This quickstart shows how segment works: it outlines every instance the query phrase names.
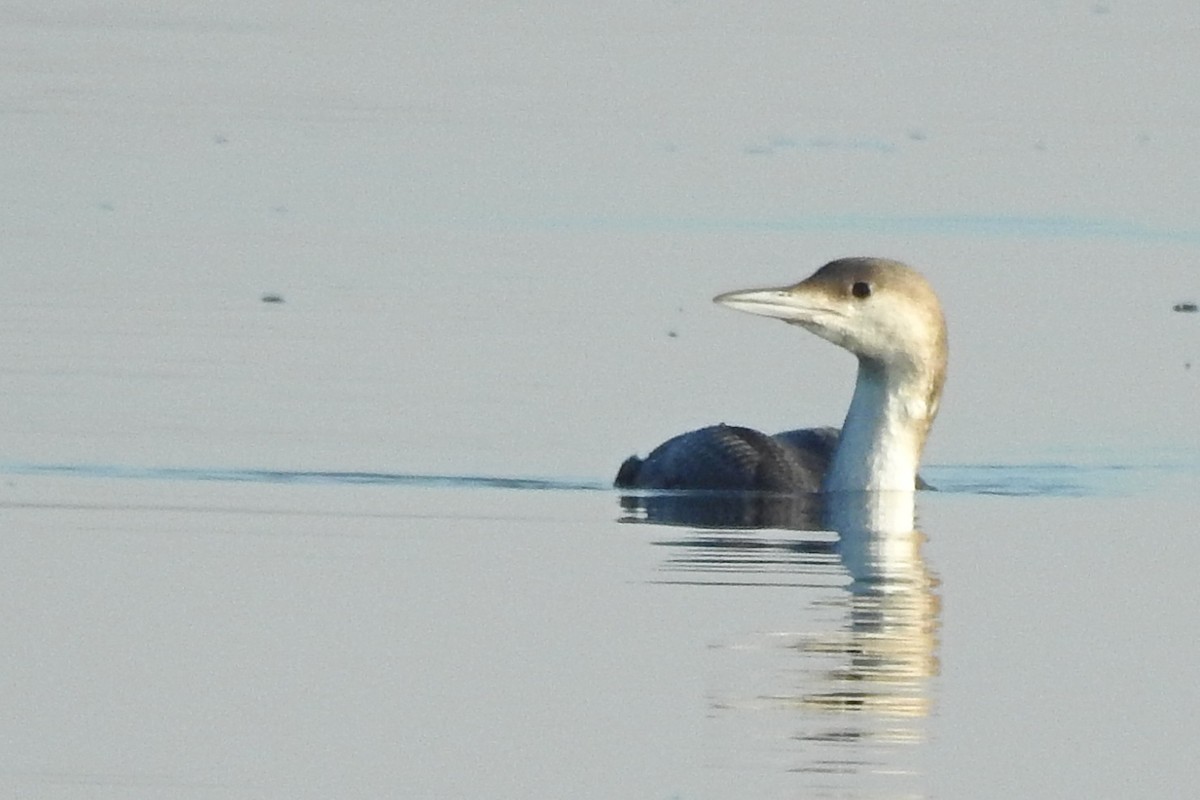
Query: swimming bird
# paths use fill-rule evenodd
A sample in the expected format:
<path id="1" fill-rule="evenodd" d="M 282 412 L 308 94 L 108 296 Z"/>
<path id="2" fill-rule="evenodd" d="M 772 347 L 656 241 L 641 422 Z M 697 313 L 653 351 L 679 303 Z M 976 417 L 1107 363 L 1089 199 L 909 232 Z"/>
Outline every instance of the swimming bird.
<path id="1" fill-rule="evenodd" d="M 879 258 L 846 258 L 827 263 L 806 279 L 789 287 L 736 291 L 718 295 L 713 302 L 744 312 L 774 318 L 801 327 L 853 353 L 858 359 L 857 383 L 842 428 L 798 429 L 770 435 L 748 428 L 722 424 L 691 431 L 666 440 L 643 459 L 633 455 L 622 464 L 615 481 L 617 488 L 756 491 L 797 493 L 912 490 L 923 487 L 916 470 L 939 405 L 947 368 L 948 338 L 940 301 L 925 277 L 898 261 Z"/>

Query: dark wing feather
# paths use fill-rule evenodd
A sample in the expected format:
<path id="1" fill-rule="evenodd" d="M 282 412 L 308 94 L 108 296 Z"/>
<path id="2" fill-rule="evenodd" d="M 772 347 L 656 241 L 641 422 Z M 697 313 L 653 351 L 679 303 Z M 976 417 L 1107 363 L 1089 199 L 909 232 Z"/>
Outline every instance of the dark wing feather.
<path id="1" fill-rule="evenodd" d="M 615 483 L 618 488 L 681 490 L 760 491 L 801 493 L 818 491 L 836 441 L 836 432 L 832 429 L 814 429 L 810 442 L 803 437 L 809 431 L 791 431 L 784 435 L 773 437 L 755 430 L 737 426 L 717 425 L 685 433 L 668 440 L 654 450 L 643 460 L 633 456 L 620 467 Z M 821 430 L 832 431 L 832 445 L 829 436 Z"/>

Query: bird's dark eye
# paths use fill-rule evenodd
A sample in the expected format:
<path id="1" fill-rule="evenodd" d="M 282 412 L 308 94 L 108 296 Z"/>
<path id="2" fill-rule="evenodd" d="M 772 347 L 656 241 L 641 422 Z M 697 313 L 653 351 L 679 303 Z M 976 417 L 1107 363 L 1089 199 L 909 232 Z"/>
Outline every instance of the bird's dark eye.
<path id="1" fill-rule="evenodd" d="M 871 285 L 868 283 L 863 281 L 859 281 L 852 284 L 851 291 L 854 297 L 861 299 L 871 296 L 872 290 Z"/>

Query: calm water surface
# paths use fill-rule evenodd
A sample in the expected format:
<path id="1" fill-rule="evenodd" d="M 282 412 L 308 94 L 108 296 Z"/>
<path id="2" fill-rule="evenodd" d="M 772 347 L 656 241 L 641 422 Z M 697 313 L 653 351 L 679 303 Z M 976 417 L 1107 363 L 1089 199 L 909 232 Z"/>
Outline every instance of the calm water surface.
<path id="1" fill-rule="evenodd" d="M 0 686 L 0 795 L 27 798 L 742 798 L 1179 797 L 1195 793 L 1200 701 L 1195 675 L 1200 453 L 1200 316 L 1170 310 L 1200 297 L 1200 197 L 1194 175 L 1199 40 L 1189 4 L 769 4 L 637 3 L 467 6 L 253 2 L 96 4 L 66 0 L 0 8 L 0 223 Z M 839 517 L 838 533 L 804 528 L 788 505 L 682 507 L 671 498 L 621 498 L 607 487 L 617 463 L 679 431 L 725 420 L 770 431 L 839 421 L 851 394 L 853 360 L 805 332 L 713 308 L 717 292 L 797 280 L 832 257 L 893 256 L 922 268 L 944 299 L 951 335 L 950 379 L 923 471 L 943 491 L 920 494 L 905 526 L 892 514 Z"/>
<path id="2" fill-rule="evenodd" d="M 364 484 L 336 479 L 244 481 L 30 474 L 8 470 L 0 503 L 6 684 L 12 688 L 2 783 L 16 797 L 458 796 L 855 797 L 1168 795 L 1197 778 L 1192 758 L 1200 700 L 1188 667 L 1200 654 L 1187 633 L 1197 597 L 1194 501 L 1160 476 L 1157 491 L 1072 495 L 1028 493 L 1018 470 L 1003 476 L 1017 496 L 943 492 L 918 496 L 918 531 L 876 534 L 650 525 L 608 490 Z"/>

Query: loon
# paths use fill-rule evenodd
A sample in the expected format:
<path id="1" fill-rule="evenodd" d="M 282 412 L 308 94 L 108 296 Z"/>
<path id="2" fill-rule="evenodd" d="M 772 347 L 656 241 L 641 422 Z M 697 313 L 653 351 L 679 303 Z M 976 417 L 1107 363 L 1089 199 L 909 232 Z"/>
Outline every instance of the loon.
<path id="1" fill-rule="evenodd" d="M 738 310 L 795 324 L 853 353 L 858 359 L 857 383 L 842 428 L 798 429 L 770 435 L 748 428 L 722 424 L 683 433 L 664 442 L 642 459 L 633 455 L 620 466 L 614 486 L 634 489 L 782 492 L 787 493 L 907 491 L 926 487 L 917 474 L 920 458 L 938 408 L 946 375 L 949 342 L 940 302 L 927 280 L 907 265 L 889 259 L 857 257 L 831 261 L 805 280 L 789 287 L 733 291 L 715 297 L 714 302 Z"/>

